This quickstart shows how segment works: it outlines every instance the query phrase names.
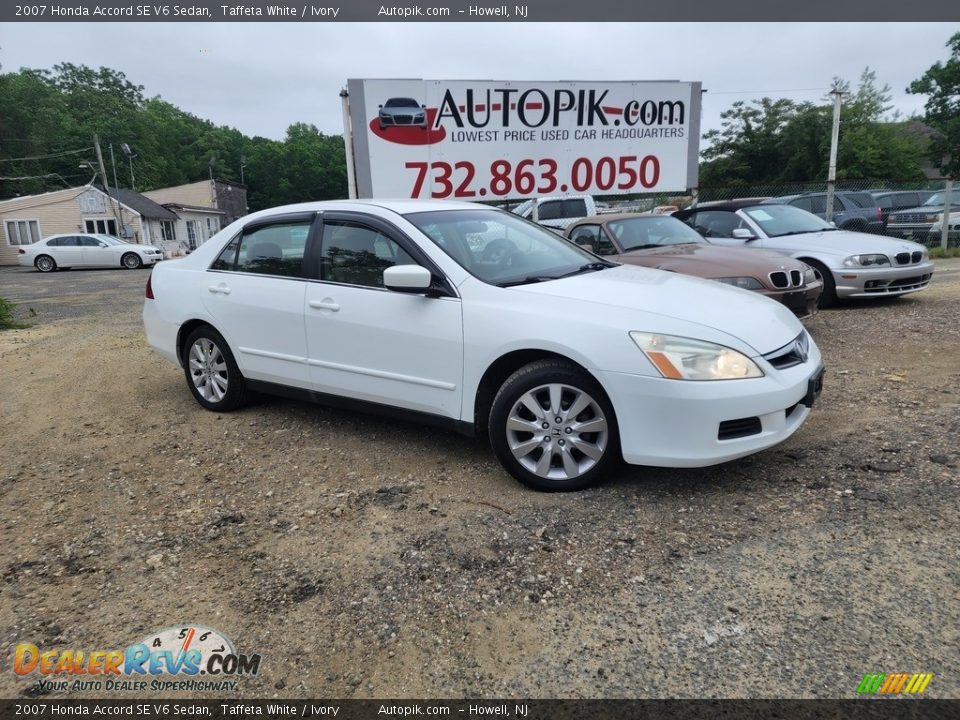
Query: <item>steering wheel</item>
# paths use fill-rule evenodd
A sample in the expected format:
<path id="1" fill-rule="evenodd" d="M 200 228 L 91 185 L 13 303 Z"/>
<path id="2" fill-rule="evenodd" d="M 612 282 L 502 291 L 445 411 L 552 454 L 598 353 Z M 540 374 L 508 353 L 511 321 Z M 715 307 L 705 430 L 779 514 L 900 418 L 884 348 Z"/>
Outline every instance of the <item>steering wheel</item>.
<path id="1" fill-rule="evenodd" d="M 504 238 L 499 238 L 489 242 L 484 248 L 481 254 L 482 260 L 499 264 L 509 264 L 512 256 L 516 253 L 517 249 L 514 243 Z"/>

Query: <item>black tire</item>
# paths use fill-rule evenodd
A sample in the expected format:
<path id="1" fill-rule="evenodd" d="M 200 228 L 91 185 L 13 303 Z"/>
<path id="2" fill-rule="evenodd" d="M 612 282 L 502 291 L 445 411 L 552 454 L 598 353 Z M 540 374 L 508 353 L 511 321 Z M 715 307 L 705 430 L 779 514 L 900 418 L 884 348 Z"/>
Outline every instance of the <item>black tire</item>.
<path id="1" fill-rule="evenodd" d="M 817 274 L 823 282 L 823 291 L 818 301 L 818 308 L 825 308 L 833 306 L 837 303 L 837 299 L 835 281 L 831 272 L 821 263 L 814 260 L 804 258 L 801 260 L 814 269 Z"/>
<path id="2" fill-rule="evenodd" d="M 142 260 L 138 254 L 132 252 L 128 252 L 123 255 L 121 259 L 121 266 L 127 269 L 135 270 L 141 268 L 143 264 Z"/>
<path id="3" fill-rule="evenodd" d="M 57 263 L 50 255 L 40 255 L 35 259 L 34 264 L 38 271 L 43 273 L 57 271 Z"/>
<path id="4" fill-rule="evenodd" d="M 503 384 L 494 398 L 489 417 L 488 432 L 493 449 L 499 461 L 512 476 L 527 486 L 540 491 L 575 491 L 594 484 L 618 466 L 622 460 L 616 419 L 613 408 L 602 387 L 592 376 L 568 362 L 556 358 L 532 362 L 514 372 Z M 524 399 L 539 405 L 539 413 L 534 413 Z M 577 426 L 598 429 L 576 431 Z M 558 400 L 559 413 L 554 405 L 554 399 Z M 573 409 L 577 415 L 566 416 Z M 583 405 L 579 410 L 572 406 Z"/>
<path id="5" fill-rule="evenodd" d="M 187 384 L 198 403 L 208 410 L 220 412 L 227 412 L 243 406 L 247 402 L 248 393 L 245 382 L 228 345 L 220 333 L 211 327 L 205 325 L 194 330 L 183 345 L 182 361 Z"/>

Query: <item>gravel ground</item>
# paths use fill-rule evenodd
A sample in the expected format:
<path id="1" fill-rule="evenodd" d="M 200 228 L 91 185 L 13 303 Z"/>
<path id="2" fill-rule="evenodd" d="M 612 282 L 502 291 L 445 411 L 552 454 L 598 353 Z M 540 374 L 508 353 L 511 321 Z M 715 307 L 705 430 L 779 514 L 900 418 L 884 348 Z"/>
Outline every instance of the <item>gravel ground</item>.
<path id="1" fill-rule="evenodd" d="M 191 398 L 180 371 L 147 349 L 139 317 L 146 271 L 65 272 L 46 276 L 21 268 L 0 268 L 0 295 L 15 301 L 31 328 L 0 333 L 4 431 L 0 447 L 0 697 L 23 696 L 34 684 L 9 672 L 16 643 L 88 649 L 120 649 L 157 629 L 192 621 L 221 630 L 245 653 L 261 653 L 261 674 L 239 680 L 237 697 L 851 697 L 865 672 L 934 672 L 927 696 L 960 697 L 960 469 L 960 260 L 939 261 L 933 287 L 909 298 L 843 306 L 807 322 L 829 366 L 825 389 L 807 424 L 785 444 L 750 458 L 699 471 L 628 467 L 604 485 L 577 494 L 547 495 L 526 490 L 503 472 L 484 443 L 408 424 L 277 399 L 263 399 L 236 414 L 204 412 Z"/>

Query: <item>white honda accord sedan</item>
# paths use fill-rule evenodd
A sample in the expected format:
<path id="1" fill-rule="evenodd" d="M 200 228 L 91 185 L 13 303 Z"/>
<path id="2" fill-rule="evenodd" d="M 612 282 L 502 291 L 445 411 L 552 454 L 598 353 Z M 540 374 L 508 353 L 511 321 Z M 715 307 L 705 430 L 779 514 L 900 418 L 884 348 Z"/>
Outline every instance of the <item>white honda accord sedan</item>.
<path id="1" fill-rule="evenodd" d="M 783 441 L 801 426 L 821 389 L 823 372 L 820 351 L 793 314 L 782 305 L 751 292 L 670 272 L 612 264 L 513 214 L 471 203 L 407 200 L 318 202 L 260 211 L 236 221 L 184 259 L 160 263 L 148 281 L 143 315 L 148 343 L 183 369 L 188 387 L 202 407 L 219 412 L 240 407 L 250 391 L 269 392 L 423 420 L 473 435 L 486 434 L 504 468 L 520 481 L 539 490 L 575 490 L 596 481 L 623 460 L 632 464 L 674 467 L 708 466 L 753 453 Z M 494 255 L 482 251 L 492 241 L 510 250 Z"/>

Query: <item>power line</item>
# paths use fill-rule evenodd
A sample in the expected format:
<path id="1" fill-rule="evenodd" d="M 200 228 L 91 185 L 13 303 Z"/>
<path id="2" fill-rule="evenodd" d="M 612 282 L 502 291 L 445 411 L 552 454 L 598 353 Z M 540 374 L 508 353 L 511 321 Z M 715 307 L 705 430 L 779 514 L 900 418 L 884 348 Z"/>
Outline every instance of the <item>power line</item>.
<path id="1" fill-rule="evenodd" d="M 58 153 L 28 157 L 0 159 L 0 162 L 4 162 L 25 161 L 46 159 L 87 152 L 93 149 L 92 147 L 82 148 L 82 149 L 66 151 Z"/>
<path id="2" fill-rule="evenodd" d="M 737 94 L 754 94 L 756 93 L 765 94 L 799 92 L 829 91 L 832 87 L 817 87 L 815 88 L 776 89 L 757 90 L 723 91 L 719 91 L 709 90 L 710 95 Z"/>

